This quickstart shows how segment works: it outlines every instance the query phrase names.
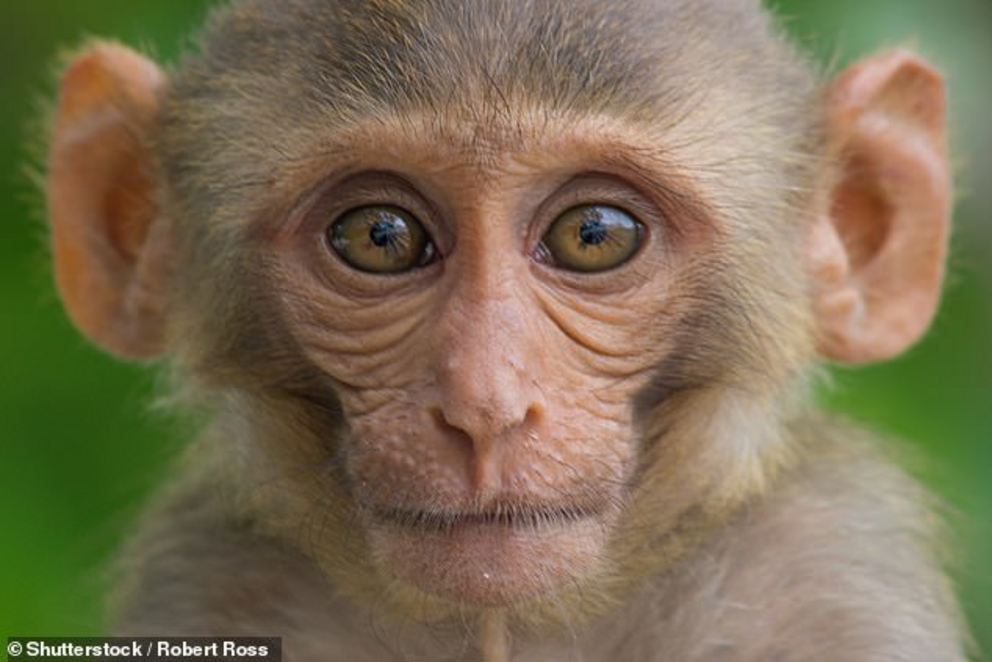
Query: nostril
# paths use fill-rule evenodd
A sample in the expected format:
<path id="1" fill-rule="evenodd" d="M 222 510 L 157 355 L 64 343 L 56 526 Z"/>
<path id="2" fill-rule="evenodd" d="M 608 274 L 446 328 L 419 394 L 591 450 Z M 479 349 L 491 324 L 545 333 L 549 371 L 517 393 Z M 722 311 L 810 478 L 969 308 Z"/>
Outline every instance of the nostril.
<path id="1" fill-rule="evenodd" d="M 442 428 L 452 427 L 445 418 L 443 413 L 440 408 L 435 406 L 429 409 L 429 415 L 437 428 Z"/>
<path id="2" fill-rule="evenodd" d="M 544 414 L 543 407 L 535 404 L 528 407 L 523 420 L 522 427 L 529 431 L 533 430 L 539 426 L 543 420 Z"/>
<path id="3" fill-rule="evenodd" d="M 430 408 L 429 415 L 437 430 L 447 436 L 458 439 L 471 446 L 473 442 L 471 436 L 467 431 L 456 425 L 448 421 L 441 408 L 436 406 Z"/>

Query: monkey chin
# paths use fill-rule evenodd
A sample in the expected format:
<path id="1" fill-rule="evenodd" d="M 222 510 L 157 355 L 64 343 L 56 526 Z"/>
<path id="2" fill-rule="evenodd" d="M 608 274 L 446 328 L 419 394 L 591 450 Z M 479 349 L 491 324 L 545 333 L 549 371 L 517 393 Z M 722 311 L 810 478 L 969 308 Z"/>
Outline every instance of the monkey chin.
<path id="1" fill-rule="evenodd" d="M 487 609 L 508 607 L 544 596 L 552 596 L 563 587 L 576 585 L 597 571 L 607 539 L 608 527 L 602 515 L 536 518 L 526 521 L 486 514 L 471 514 L 428 520 L 422 517 L 379 516 L 370 528 L 370 544 L 378 566 L 395 579 L 427 594 L 462 607 Z"/>

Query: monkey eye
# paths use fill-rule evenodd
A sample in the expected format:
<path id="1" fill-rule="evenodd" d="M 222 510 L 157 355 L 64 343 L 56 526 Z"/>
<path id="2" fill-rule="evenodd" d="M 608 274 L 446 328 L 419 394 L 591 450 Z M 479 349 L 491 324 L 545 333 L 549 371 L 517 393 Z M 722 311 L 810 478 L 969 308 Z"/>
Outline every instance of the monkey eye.
<path id="1" fill-rule="evenodd" d="M 359 271 L 377 274 L 397 274 L 427 265 L 436 258 L 436 248 L 421 224 L 412 214 L 398 207 L 387 205 L 373 205 L 352 209 L 341 215 L 328 230 L 329 242 L 336 253 L 349 265 Z"/>
<path id="2" fill-rule="evenodd" d="M 573 271 L 587 273 L 605 271 L 619 266 L 628 261 L 640 247 L 645 227 L 621 208 L 599 204 L 577 206 L 567 210 L 556 219 L 543 237 L 538 250 L 540 255 L 554 266 Z"/>

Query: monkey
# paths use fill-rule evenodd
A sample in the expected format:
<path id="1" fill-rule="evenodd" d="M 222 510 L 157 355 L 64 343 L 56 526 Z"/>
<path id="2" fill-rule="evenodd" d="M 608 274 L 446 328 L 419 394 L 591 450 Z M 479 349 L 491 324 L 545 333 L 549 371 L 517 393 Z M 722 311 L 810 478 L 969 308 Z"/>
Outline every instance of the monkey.
<path id="1" fill-rule="evenodd" d="M 972 647 L 939 551 L 940 526 L 932 498 L 891 459 L 887 441 L 817 409 L 810 394 L 826 362 L 860 365 L 896 357 L 923 336 L 937 308 L 945 266 L 952 197 L 942 76 L 918 55 L 902 49 L 867 57 L 832 77 L 821 75 L 754 0 L 644 0 L 553 2 L 235 0 L 214 10 L 194 51 L 171 71 L 117 42 L 94 41 L 67 63 L 52 124 L 46 180 L 55 279 L 69 317 L 86 337 L 116 357 L 158 363 L 168 376 L 170 401 L 200 421 L 200 431 L 120 556 L 111 631 L 126 635 L 268 635 L 282 637 L 286 660 L 680 661 L 965 660 Z"/>

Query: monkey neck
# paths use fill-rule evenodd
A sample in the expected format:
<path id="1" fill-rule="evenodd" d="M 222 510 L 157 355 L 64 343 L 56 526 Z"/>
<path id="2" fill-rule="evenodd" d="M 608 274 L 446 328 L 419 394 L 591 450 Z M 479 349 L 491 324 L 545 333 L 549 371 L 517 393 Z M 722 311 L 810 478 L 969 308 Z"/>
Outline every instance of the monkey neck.
<path id="1" fill-rule="evenodd" d="M 505 613 L 501 611 L 491 611 L 485 613 L 480 617 L 478 633 L 478 645 L 484 662 L 510 662 L 510 634 Z"/>

